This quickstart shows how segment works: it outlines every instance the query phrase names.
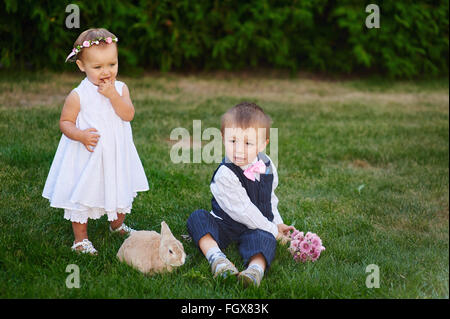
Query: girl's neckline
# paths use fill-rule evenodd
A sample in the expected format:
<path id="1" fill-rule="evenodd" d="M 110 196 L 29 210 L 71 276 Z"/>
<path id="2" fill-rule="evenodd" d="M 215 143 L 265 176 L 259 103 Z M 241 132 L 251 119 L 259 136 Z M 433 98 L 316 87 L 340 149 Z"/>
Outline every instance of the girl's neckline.
<path id="1" fill-rule="evenodd" d="M 97 85 L 96 85 L 90 81 L 86 76 L 84 80 L 85 82 L 86 80 L 87 84 L 90 84 L 88 85 L 93 86 L 97 88 L 99 86 Z"/>

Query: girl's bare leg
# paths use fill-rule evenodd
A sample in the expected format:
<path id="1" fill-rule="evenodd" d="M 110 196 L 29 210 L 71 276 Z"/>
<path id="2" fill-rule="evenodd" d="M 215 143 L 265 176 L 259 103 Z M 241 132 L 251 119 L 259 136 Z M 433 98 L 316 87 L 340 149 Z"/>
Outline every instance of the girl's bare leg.
<path id="1" fill-rule="evenodd" d="M 75 239 L 75 243 L 81 242 L 84 239 L 88 239 L 87 228 L 87 222 L 83 224 L 83 223 L 72 222 L 72 226 L 74 234 Z"/>
<path id="2" fill-rule="evenodd" d="M 110 222 L 110 225 L 113 230 L 114 230 L 120 227 L 123 223 L 125 218 L 125 214 L 121 213 L 117 213 L 118 218 L 115 220 Z M 125 232 L 123 230 L 119 233 L 124 234 L 125 234 Z"/>

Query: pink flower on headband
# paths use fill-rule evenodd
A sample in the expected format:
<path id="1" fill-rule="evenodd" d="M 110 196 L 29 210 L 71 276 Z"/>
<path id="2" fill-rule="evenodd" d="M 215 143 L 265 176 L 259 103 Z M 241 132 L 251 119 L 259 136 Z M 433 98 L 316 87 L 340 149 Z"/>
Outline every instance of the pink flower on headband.
<path id="1" fill-rule="evenodd" d="M 96 44 L 96 45 L 100 44 L 100 41 L 104 41 L 109 44 L 113 42 L 118 42 L 118 38 L 116 37 L 112 38 L 112 37 L 103 38 L 105 37 L 99 37 L 97 38 L 92 40 L 88 40 L 84 41 L 81 45 L 78 45 L 73 48 L 71 53 L 70 53 L 66 59 L 66 63 L 68 61 L 74 61 L 74 59 L 70 59 L 78 53 L 84 48 L 88 48 L 93 45 Z"/>

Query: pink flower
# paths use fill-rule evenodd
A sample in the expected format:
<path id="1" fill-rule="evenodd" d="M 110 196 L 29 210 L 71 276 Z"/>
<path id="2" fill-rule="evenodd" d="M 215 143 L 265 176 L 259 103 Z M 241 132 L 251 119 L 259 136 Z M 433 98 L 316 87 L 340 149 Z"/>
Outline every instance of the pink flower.
<path id="1" fill-rule="evenodd" d="M 309 242 L 305 240 L 300 243 L 300 251 L 304 253 L 307 253 L 311 248 L 311 246 Z"/>
<path id="2" fill-rule="evenodd" d="M 306 235 L 302 232 L 295 229 L 290 236 L 291 240 L 290 245 L 288 249 L 293 257 L 294 261 L 304 263 L 308 261 L 314 262 L 319 258 L 322 251 L 326 248 L 322 246 L 322 242 L 320 238 L 317 234 L 311 232 L 307 232 Z"/>
<path id="3" fill-rule="evenodd" d="M 322 246 L 322 244 L 321 240 L 318 236 L 314 236 L 311 240 L 311 242 L 313 246 L 318 248 L 318 247 Z"/>
<path id="4" fill-rule="evenodd" d="M 108 44 L 112 43 L 112 38 L 111 37 L 107 37 L 105 40 L 107 44 L 108 42 Z"/>
<path id="5" fill-rule="evenodd" d="M 300 259 L 302 262 L 306 262 L 308 259 L 308 257 L 306 253 L 301 253 L 300 255 Z"/>
<path id="6" fill-rule="evenodd" d="M 295 261 L 299 261 L 300 259 L 300 255 L 302 254 L 298 251 L 296 251 L 293 255 L 293 257 Z"/>
<path id="7" fill-rule="evenodd" d="M 290 243 L 289 251 L 294 255 L 295 253 L 298 249 L 299 241 L 295 240 L 292 240 Z"/>
<path id="8" fill-rule="evenodd" d="M 84 47 L 88 48 L 90 45 L 89 41 L 84 41 L 83 43 L 83 47 Z"/>
<path id="9" fill-rule="evenodd" d="M 318 251 L 315 252 L 310 255 L 311 259 L 313 262 L 317 260 L 319 258 L 320 254 L 320 252 L 316 252 Z"/>
<path id="10" fill-rule="evenodd" d="M 300 241 L 303 241 L 304 239 L 304 233 L 302 232 L 298 232 L 295 236 L 294 240 L 295 239 L 296 239 Z"/>
<path id="11" fill-rule="evenodd" d="M 300 241 L 294 239 L 294 240 L 291 241 L 291 246 L 292 248 L 297 249 L 299 245 Z"/>

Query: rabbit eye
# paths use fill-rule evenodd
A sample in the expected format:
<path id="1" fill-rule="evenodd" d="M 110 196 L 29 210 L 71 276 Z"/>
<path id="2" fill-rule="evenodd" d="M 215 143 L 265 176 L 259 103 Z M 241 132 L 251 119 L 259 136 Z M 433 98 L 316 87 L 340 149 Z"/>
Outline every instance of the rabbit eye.
<path id="1" fill-rule="evenodd" d="M 169 253 L 172 254 L 173 254 L 173 252 L 170 248 L 169 250 Z"/>

